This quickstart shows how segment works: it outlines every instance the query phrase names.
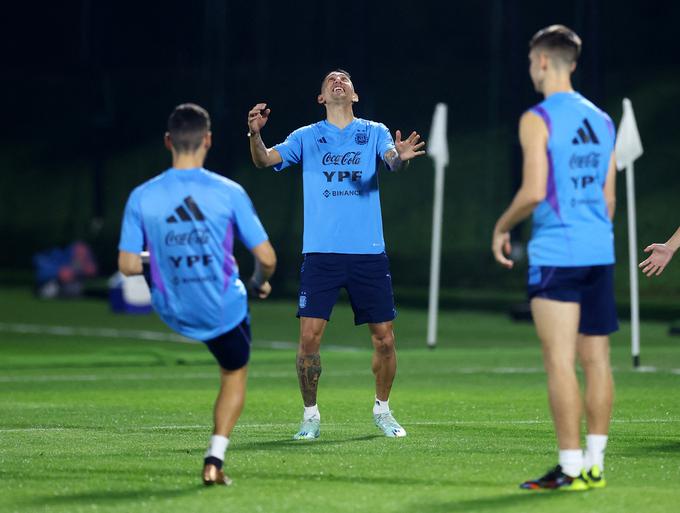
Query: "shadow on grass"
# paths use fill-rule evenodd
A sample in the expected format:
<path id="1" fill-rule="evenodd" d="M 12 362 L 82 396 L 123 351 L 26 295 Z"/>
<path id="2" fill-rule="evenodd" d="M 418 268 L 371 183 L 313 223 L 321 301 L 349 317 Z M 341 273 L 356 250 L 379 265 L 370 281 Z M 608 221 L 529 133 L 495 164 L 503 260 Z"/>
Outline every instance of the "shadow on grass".
<path id="1" fill-rule="evenodd" d="M 509 508 L 514 507 L 520 508 L 526 511 L 547 512 L 559 502 L 564 502 L 564 498 L 574 495 L 557 492 L 533 492 L 518 490 L 518 492 L 473 499 L 444 501 L 437 503 L 425 503 L 419 502 L 416 506 L 412 504 L 404 510 L 409 512 L 417 510 L 421 513 L 440 513 L 505 511 Z"/>
<path id="2" fill-rule="evenodd" d="M 140 501 L 158 498 L 166 499 L 201 493 L 206 487 L 197 481 L 197 483 L 181 488 L 172 488 L 158 489 L 154 488 L 131 490 L 107 490 L 103 489 L 70 493 L 53 496 L 36 496 L 30 499 L 30 504 L 51 505 L 75 505 L 109 504 L 128 501 Z"/>
<path id="3" fill-rule="evenodd" d="M 354 437 L 330 439 L 328 438 L 323 438 L 312 440 L 293 440 L 292 437 L 288 438 L 262 441 L 258 442 L 246 442 L 235 444 L 228 450 L 237 452 L 246 451 L 271 450 L 287 451 L 311 449 L 317 447 L 334 446 L 338 446 L 350 443 L 372 440 L 378 438 L 384 438 L 384 435 L 375 434 Z"/>
<path id="4" fill-rule="evenodd" d="M 659 443 L 645 443 L 643 442 L 637 443 L 633 446 L 627 447 L 619 450 L 617 454 L 627 456 L 637 456 L 652 457 L 655 455 L 680 454 L 680 441 L 666 441 Z"/>
<path id="5" fill-rule="evenodd" d="M 378 476 L 374 475 L 330 472 L 305 472 L 295 471 L 287 472 L 253 471 L 244 470 L 238 478 L 256 481 L 266 480 L 279 481 L 292 481 L 304 483 L 346 483 L 354 486 L 358 485 L 381 486 L 394 486 L 398 487 L 409 486 L 439 486 L 455 488 L 479 487 L 486 488 L 490 487 L 497 488 L 499 483 L 490 481 L 478 481 L 454 479 L 433 479 L 429 476 L 423 477 L 408 476 L 403 474 Z M 411 511 L 421 511 L 418 507 Z"/>

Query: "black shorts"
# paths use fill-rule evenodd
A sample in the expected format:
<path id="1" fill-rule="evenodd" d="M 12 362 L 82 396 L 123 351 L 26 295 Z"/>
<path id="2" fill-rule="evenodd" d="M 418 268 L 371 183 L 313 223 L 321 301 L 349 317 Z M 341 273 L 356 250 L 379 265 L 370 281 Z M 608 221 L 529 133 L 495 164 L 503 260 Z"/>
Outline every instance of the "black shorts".
<path id="1" fill-rule="evenodd" d="M 587 335 L 607 335 L 618 330 L 618 325 L 614 294 L 613 277 L 614 265 L 598 265 L 600 266 L 562 267 L 530 266 L 528 273 L 528 294 L 530 299 L 537 297 L 569 302 L 575 302 L 580 304 L 580 316 L 579 333 Z"/>
<path id="2" fill-rule="evenodd" d="M 206 345 L 221 367 L 226 370 L 236 370 L 241 368 L 247 364 L 249 360 L 251 340 L 249 317 L 247 314 L 242 322 L 231 330 L 205 342 Z"/>
<path id="3" fill-rule="evenodd" d="M 337 300 L 341 288 L 346 288 L 354 314 L 355 325 L 367 323 L 379 323 L 393 320 L 396 316 L 388 257 L 384 252 L 379 254 L 305 253 L 302 266 L 297 317 L 308 317 L 329 320 L 333 307 Z"/>

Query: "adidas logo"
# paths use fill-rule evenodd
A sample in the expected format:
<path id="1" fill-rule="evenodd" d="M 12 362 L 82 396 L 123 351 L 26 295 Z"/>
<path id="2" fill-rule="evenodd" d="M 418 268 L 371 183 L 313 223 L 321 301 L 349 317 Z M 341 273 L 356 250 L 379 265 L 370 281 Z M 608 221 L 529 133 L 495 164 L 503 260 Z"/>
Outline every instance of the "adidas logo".
<path id="1" fill-rule="evenodd" d="M 178 219 L 183 222 L 191 222 L 192 220 L 191 214 L 196 221 L 204 221 L 205 217 L 196 203 L 191 196 L 187 196 L 182 204 L 175 209 L 176 216 L 174 215 L 169 216 L 166 220 L 167 223 L 177 223 Z"/>
<path id="2" fill-rule="evenodd" d="M 583 144 L 587 144 L 591 142 L 594 144 L 599 144 L 599 140 L 586 117 L 583 120 L 583 125 L 577 129 L 577 136 L 572 139 L 572 144 L 575 145 Z"/>
<path id="3" fill-rule="evenodd" d="M 318 141 L 319 143 L 323 144 L 327 143 L 327 139 L 326 141 L 325 137 L 321 137 Z"/>

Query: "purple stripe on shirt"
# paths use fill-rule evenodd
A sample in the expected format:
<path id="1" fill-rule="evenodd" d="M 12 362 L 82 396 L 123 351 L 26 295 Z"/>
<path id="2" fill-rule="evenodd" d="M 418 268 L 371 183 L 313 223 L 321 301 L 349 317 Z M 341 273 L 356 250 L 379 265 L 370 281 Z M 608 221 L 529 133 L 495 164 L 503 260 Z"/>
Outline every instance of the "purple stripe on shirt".
<path id="1" fill-rule="evenodd" d="M 233 225 L 230 221 L 227 226 L 225 237 L 222 244 L 223 252 L 224 250 L 223 263 L 224 283 L 223 290 L 226 291 L 230 284 L 232 276 L 234 272 L 235 262 L 233 255 Z"/>
<path id="2" fill-rule="evenodd" d="M 612 139 L 615 139 L 615 128 L 613 122 L 609 117 L 605 115 L 605 120 L 607 124 Z"/>
<path id="3" fill-rule="evenodd" d="M 542 106 L 538 105 L 530 109 L 534 112 L 540 116 L 544 121 L 546 125 L 549 135 L 551 135 L 552 129 L 550 117 L 547 111 L 542 107 Z"/>
<path id="4" fill-rule="evenodd" d="M 149 242 L 148 246 L 150 271 L 152 283 L 154 287 L 155 287 L 165 295 L 166 294 L 166 290 L 155 255 L 153 248 Z"/>
<path id="5" fill-rule="evenodd" d="M 557 189 L 555 181 L 555 174 L 553 160 L 550 150 L 547 151 L 548 165 L 548 172 L 547 183 L 546 200 L 555 212 L 557 216 L 561 219 L 559 202 L 557 196 Z"/>

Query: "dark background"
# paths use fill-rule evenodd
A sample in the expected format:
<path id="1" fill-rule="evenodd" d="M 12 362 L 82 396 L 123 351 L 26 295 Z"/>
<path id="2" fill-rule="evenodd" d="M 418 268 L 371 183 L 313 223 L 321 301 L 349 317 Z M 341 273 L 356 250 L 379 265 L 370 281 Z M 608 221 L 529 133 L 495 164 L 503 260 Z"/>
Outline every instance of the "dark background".
<path id="1" fill-rule="evenodd" d="M 80 1 L 35 3 L 3 8 L 0 30 L 2 44 L 0 141 L 0 283 L 31 283 L 31 257 L 36 251 L 80 239 L 93 246 L 104 276 L 114 271 L 121 214 L 130 189 L 168 167 L 171 161 L 162 144 L 167 116 L 176 104 L 191 100 L 205 106 L 212 114 L 214 143 L 205 166 L 240 182 L 247 188 L 278 252 L 281 263 L 274 284 L 279 296 L 295 292 L 300 257 L 302 224 L 302 187 L 298 167 L 280 174 L 253 168 L 248 149 L 246 114 L 255 102 L 266 101 L 273 111 L 262 137 L 271 147 L 294 129 L 324 116 L 315 99 L 324 73 L 339 66 L 350 70 L 360 99 L 355 115 L 383 122 L 392 130 L 429 132 L 435 102 L 448 103 L 451 162 L 446 179 L 442 285 L 447 291 L 522 291 L 525 265 L 507 273 L 494 264 L 489 248 L 493 223 L 509 202 L 520 180 L 520 156 L 515 132 L 520 113 L 540 100 L 528 79 L 527 41 L 540 27 L 561 22 L 578 31 L 585 44 L 574 80 L 575 87 L 609 113 L 618 126 L 623 96 L 633 101 L 646 154 L 636 163 L 639 247 L 666 240 L 680 222 L 680 128 L 680 42 L 677 25 L 680 3 L 590 0 L 565 2 L 503 0 L 442 2 L 289 2 L 196 0 L 191 2 Z M 428 277 L 433 178 L 432 161 L 423 157 L 404 172 L 381 175 L 383 218 L 398 300 L 418 302 L 425 297 Z M 619 173 L 617 218 L 618 294 L 624 301 L 628 287 L 625 178 Z M 678 303 L 680 296 L 680 262 L 674 262 L 661 279 L 642 281 L 643 296 Z M 242 251 L 238 256 L 246 273 L 251 264 Z M 527 225 L 515 235 L 524 242 L 528 235 Z"/>

